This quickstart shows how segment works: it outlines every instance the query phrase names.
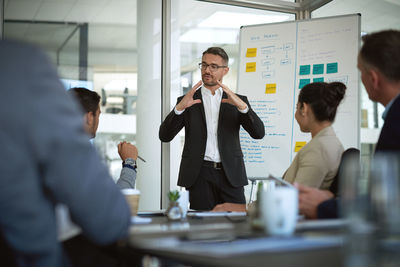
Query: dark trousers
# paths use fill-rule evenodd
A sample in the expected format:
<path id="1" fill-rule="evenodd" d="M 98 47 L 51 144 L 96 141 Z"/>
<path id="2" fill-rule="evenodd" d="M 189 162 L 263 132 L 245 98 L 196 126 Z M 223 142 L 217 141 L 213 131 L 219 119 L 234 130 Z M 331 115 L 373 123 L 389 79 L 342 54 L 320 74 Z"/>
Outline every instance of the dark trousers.
<path id="1" fill-rule="evenodd" d="M 226 202 L 242 204 L 246 203 L 244 194 L 244 190 L 243 186 L 237 187 L 233 187 L 228 180 L 223 169 L 223 168 L 218 169 L 211 166 L 205 166 L 203 165 L 200 171 L 199 177 L 197 179 L 194 185 L 188 188 L 189 194 L 190 208 L 197 210 L 212 210 L 216 205 L 221 204 Z"/>

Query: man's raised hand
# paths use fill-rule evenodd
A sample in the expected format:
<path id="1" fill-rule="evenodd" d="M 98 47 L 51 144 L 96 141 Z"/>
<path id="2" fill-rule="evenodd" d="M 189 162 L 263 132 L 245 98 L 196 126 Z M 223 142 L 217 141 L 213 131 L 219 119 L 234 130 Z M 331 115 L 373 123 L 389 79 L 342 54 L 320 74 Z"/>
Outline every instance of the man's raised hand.
<path id="1" fill-rule="evenodd" d="M 181 111 L 195 104 L 201 103 L 201 100 L 199 99 L 193 99 L 193 96 L 197 89 L 202 85 L 202 81 L 200 80 L 199 82 L 195 84 L 192 88 L 182 99 L 176 106 L 176 110 Z"/>
<path id="2" fill-rule="evenodd" d="M 220 85 L 224 92 L 227 94 L 228 98 L 226 99 L 222 99 L 221 103 L 227 103 L 237 107 L 239 110 L 243 110 L 247 108 L 247 104 L 241 99 L 225 85 L 218 81 L 217 80 L 218 85 Z"/>

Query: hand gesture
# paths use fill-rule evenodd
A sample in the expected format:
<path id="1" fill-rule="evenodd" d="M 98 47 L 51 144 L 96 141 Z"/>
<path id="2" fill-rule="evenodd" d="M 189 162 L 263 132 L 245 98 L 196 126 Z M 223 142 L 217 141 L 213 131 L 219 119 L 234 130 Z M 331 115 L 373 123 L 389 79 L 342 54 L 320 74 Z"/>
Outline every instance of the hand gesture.
<path id="1" fill-rule="evenodd" d="M 195 104 L 201 103 L 201 100 L 199 99 L 194 100 L 193 97 L 193 96 L 197 89 L 201 86 L 202 82 L 201 79 L 199 82 L 195 84 L 192 88 L 182 99 L 176 106 L 177 111 L 181 111 Z"/>
<path id="2" fill-rule="evenodd" d="M 138 155 L 138 151 L 136 147 L 128 142 L 123 141 L 118 144 L 118 152 L 120 156 L 120 158 L 124 161 L 128 158 L 133 158 L 131 159 L 137 160 Z"/>
<path id="3" fill-rule="evenodd" d="M 247 104 L 234 93 L 226 86 L 219 81 L 217 81 L 218 85 L 221 86 L 221 87 L 228 97 L 227 99 L 222 99 L 221 103 L 227 103 L 237 107 L 239 110 L 243 110 L 247 108 Z"/>
<path id="4" fill-rule="evenodd" d="M 246 204 L 229 203 L 227 202 L 225 203 L 216 205 L 213 209 L 212 212 L 224 212 L 228 211 L 239 212 L 246 212 Z"/>

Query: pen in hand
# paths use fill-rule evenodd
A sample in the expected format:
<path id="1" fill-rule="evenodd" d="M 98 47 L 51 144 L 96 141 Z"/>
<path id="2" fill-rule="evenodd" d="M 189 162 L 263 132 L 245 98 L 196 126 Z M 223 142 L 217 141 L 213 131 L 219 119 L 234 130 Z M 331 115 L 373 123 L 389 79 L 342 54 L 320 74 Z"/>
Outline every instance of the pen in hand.
<path id="1" fill-rule="evenodd" d="M 123 160 L 128 157 L 135 158 L 135 153 L 137 156 L 137 158 L 144 162 L 146 162 L 146 160 L 140 156 L 138 154 L 137 147 L 130 143 L 125 141 L 123 141 L 118 144 L 118 152 L 120 155 L 121 159 L 123 159 Z M 126 145 L 128 146 L 124 146 L 124 144 Z"/>

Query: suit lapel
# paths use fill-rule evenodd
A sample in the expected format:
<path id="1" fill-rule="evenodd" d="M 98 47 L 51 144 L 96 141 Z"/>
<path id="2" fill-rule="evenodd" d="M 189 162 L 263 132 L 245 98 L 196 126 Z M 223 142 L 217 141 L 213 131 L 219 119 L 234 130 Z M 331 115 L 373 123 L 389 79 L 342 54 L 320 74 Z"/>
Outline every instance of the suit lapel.
<path id="1" fill-rule="evenodd" d="M 219 115 L 218 124 L 219 126 L 222 122 L 223 114 L 226 108 L 227 107 L 225 106 L 230 104 L 223 103 L 221 102 L 220 106 Z M 221 101 L 222 99 L 227 99 L 227 94 L 224 92 L 223 92 Z"/>
<path id="2" fill-rule="evenodd" d="M 206 124 L 206 121 L 204 107 L 201 91 L 201 88 L 199 88 L 195 93 L 193 96 L 193 99 L 200 99 L 202 103 L 194 105 L 193 107 L 195 107 L 199 109 L 203 119 L 204 124 Z"/>

